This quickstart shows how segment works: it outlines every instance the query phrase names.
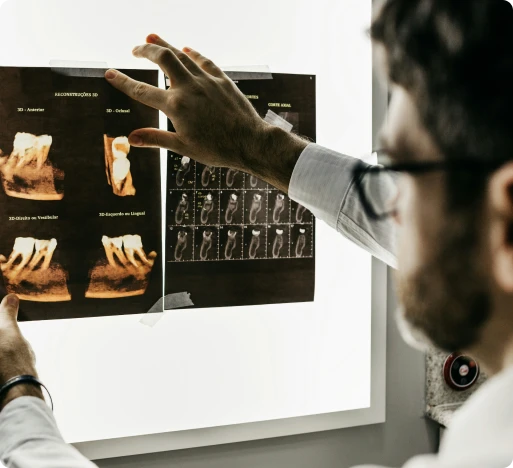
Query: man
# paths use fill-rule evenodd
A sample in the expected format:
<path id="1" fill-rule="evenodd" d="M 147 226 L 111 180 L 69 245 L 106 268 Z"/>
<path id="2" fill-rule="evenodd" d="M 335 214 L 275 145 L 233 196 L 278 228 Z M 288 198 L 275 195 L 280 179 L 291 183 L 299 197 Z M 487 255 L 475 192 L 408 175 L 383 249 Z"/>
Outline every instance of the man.
<path id="1" fill-rule="evenodd" d="M 216 65 L 191 49 L 177 50 L 155 35 L 149 36 L 148 43 L 133 50 L 135 55 L 156 62 L 171 79 L 171 90 L 163 91 L 135 81 L 112 69 L 105 75 L 112 85 L 142 102 L 165 112 L 174 123 L 176 134 L 154 129 L 139 129 L 130 136 L 131 145 L 166 147 L 209 166 L 225 166 L 251 173 L 281 189 L 320 218 L 381 259 L 395 265 L 394 244 L 397 240 L 398 290 L 402 306 L 400 320 L 412 342 L 434 344 L 448 351 L 463 350 L 476 355 L 490 374 L 497 374 L 459 411 L 445 437 L 439 454 L 416 458 L 406 468 L 502 468 L 510 465 L 513 459 L 513 240 L 513 8 L 504 0 L 388 0 L 373 23 L 371 33 L 393 88 L 388 123 L 383 132 L 383 148 L 394 166 L 372 167 L 308 142 L 264 123 L 241 93 Z M 37 388 L 17 386 L 6 396 L 0 416 L 0 456 L 9 467 L 84 466 L 93 466 L 62 441 L 49 410 L 45 406 Z M 16 325 L 16 300 L 10 296 L 2 302 L 1 321 L 0 383 L 18 374 L 35 374 L 32 359 Z M 399 191 L 394 192 L 393 178 Z"/>

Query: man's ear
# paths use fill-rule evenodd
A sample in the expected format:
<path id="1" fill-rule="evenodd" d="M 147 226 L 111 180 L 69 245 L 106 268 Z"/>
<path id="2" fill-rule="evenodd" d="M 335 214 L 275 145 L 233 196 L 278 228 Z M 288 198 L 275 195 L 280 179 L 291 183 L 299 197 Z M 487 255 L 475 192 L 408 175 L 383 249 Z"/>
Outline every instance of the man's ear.
<path id="1" fill-rule="evenodd" d="M 492 270 L 496 284 L 507 293 L 513 293 L 513 162 L 510 162 L 500 168 L 491 178 L 489 182 L 489 190 L 488 197 L 490 218 L 490 241 L 492 257 Z"/>

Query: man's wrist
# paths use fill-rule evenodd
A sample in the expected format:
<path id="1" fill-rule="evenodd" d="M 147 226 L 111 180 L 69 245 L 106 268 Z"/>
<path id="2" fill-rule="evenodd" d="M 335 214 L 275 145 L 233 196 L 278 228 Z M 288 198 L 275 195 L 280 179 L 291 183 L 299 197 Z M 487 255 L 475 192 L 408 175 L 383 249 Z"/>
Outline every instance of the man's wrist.
<path id="1" fill-rule="evenodd" d="M 0 412 L 4 409 L 7 404 L 16 399 L 23 396 L 30 396 L 39 398 L 44 401 L 43 393 L 41 388 L 37 385 L 26 383 L 20 384 L 13 387 L 6 393 L 4 397 L 0 403 Z"/>
<path id="2" fill-rule="evenodd" d="M 294 134 L 289 133 L 278 127 L 265 123 L 260 135 L 256 149 L 249 157 L 247 163 L 248 167 L 244 168 L 245 172 L 250 172 L 261 179 L 267 182 L 286 193 L 288 193 L 289 185 L 295 166 L 304 149 L 311 143 Z"/>

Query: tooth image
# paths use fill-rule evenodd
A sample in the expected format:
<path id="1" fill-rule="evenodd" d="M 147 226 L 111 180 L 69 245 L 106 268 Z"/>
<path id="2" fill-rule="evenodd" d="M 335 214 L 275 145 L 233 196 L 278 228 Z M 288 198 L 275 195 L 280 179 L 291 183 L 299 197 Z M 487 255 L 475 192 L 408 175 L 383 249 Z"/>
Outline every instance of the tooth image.
<path id="1" fill-rule="evenodd" d="M 299 229 L 300 234 L 299 234 L 296 245 L 295 252 L 297 258 L 298 256 L 298 258 L 303 256 L 303 251 L 306 245 L 306 229 Z"/>
<path id="2" fill-rule="evenodd" d="M 176 183 L 178 187 L 182 187 L 185 181 L 185 178 L 189 172 L 190 172 L 191 168 L 190 158 L 185 156 L 181 158 L 181 165 L 176 174 Z"/>
<path id="3" fill-rule="evenodd" d="M 187 247 L 188 242 L 187 233 L 188 232 L 183 231 L 179 231 L 177 237 L 177 243 L 175 249 L 174 256 L 176 261 L 181 261 L 183 258 L 183 253 Z"/>
<path id="4" fill-rule="evenodd" d="M 30 262 L 29 267 L 33 269 L 37 267 L 42 260 L 41 270 L 47 270 L 50 266 L 53 254 L 56 248 L 57 244 L 56 239 L 47 240 L 43 240 L 35 239 L 35 253 Z"/>
<path id="5" fill-rule="evenodd" d="M 108 184 L 112 186 L 113 193 L 118 196 L 122 197 L 129 196 L 135 196 L 136 190 L 133 184 L 133 179 L 130 169 L 131 165 L 128 159 L 128 155 L 130 151 L 130 145 L 127 137 L 121 136 L 114 138 L 104 135 L 104 152 L 106 176 Z"/>
<path id="6" fill-rule="evenodd" d="M 111 238 L 104 235 L 102 239 L 105 256 L 98 259 L 89 274 L 90 278 L 89 284 L 86 294 L 86 298 L 96 298 L 101 299 L 130 297 L 144 294 L 148 286 L 151 272 L 157 256 L 157 252 L 151 252 L 147 256 L 144 250 L 141 236 L 136 234 L 127 234 L 127 235 Z"/>
<path id="7" fill-rule="evenodd" d="M 184 217 L 187 212 L 189 208 L 188 194 L 184 193 L 183 193 L 180 201 L 179 202 L 175 211 L 175 222 L 179 225 L 183 223 Z"/>
<path id="8" fill-rule="evenodd" d="M 10 156 L 5 156 L 0 150 L 0 173 L 4 190 L 8 196 L 18 198 L 47 201 L 56 200 L 61 200 L 64 196 L 62 189 L 55 183 L 64 180 L 64 173 L 54 167 L 49 159 L 49 155 L 53 139 L 48 135 L 37 136 L 29 133 L 17 133 L 14 138 L 13 150 Z"/>
<path id="9" fill-rule="evenodd" d="M 284 231 L 281 229 L 276 229 L 276 236 L 273 243 L 273 251 L 272 249 L 273 258 L 277 258 L 280 256 L 280 252 L 284 244 L 284 240 L 283 237 Z"/>
<path id="10" fill-rule="evenodd" d="M 141 266 L 135 257 L 135 253 L 139 258 L 139 260 L 146 264 L 151 266 L 153 265 L 146 256 L 143 249 L 142 240 L 139 235 L 124 235 L 123 238 L 123 242 L 125 253 L 131 264 L 138 268 Z"/>
<path id="11" fill-rule="evenodd" d="M 228 225 L 232 223 L 234 214 L 237 212 L 238 208 L 238 198 L 237 194 L 234 193 L 230 195 L 230 196 L 225 214 L 225 221 Z"/>
<path id="12" fill-rule="evenodd" d="M 283 194 L 279 193 L 276 197 L 275 204 L 273 212 L 273 220 L 275 223 L 279 223 L 280 219 L 285 207 L 285 197 Z"/>
<path id="13" fill-rule="evenodd" d="M 249 257 L 252 259 L 256 258 L 258 249 L 259 249 L 260 245 L 260 235 L 261 231 L 259 230 L 253 230 L 252 232 L 252 236 L 249 249 Z"/>
<path id="14" fill-rule="evenodd" d="M 42 302 L 57 302 L 72 300 L 67 287 L 68 274 L 58 262 L 53 259 L 57 246 L 57 240 L 53 238 L 49 240 L 41 240 L 30 237 L 24 238 L 20 237 L 15 239 L 13 249 L 8 260 L 2 255 L 0 259 L 0 267 L 8 293 L 16 294 L 22 300 Z"/>
<path id="15" fill-rule="evenodd" d="M 209 251 L 211 250 L 213 241 L 212 236 L 213 238 L 213 233 L 211 230 L 207 230 L 203 232 L 203 234 L 202 243 L 200 249 L 200 259 L 203 261 L 207 260 L 208 258 Z"/>
<path id="16" fill-rule="evenodd" d="M 234 184 L 236 175 L 240 172 L 239 171 L 234 169 L 230 169 L 227 171 L 226 178 L 226 184 L 228 187 L 232 187 Z"/>
<path id="17" fill-rule="evenodd" d="M 115 159 L 113 163 L 113 168 L 112 172 L 113 180 L 115 186 L 118 190 L 122 190 L 122 186 L 123 182 L 129 174 L 130 170 L 130 162 L 127 158 L 121 159 Z"/>
<path id="18" fill-rule="evenodd" d="M 258 194 L 253 195 L 253 199 L 250 210 L 250 223 L 256 223 L 258 213 L 261 211 L 262 207 L 262 195 Z"/>
<path id="19" fill-rule="evenodd" d="M 202 209 L 200 218 L 202 224 L 207 224 L 209 220 L 209 216 L 212 211 L 213 211 L 214 207 L 214 203 L 212 194 L 209 193 L 206 197 L 204 201 Z"/>
<path id="20" fill-rule="evenodd" d="M 123 237 L 111 238 L 106 236 L 102 236 L 102 241 L 108 262 L 112 267 L 116 268 L 120 264 L 124 266 L 128 265 L 128 261 L 122 249 L 123 245 Z M 116 260 L 117 257 L 118 263 Z"/>
<path id="21" fill-rule="evenodd" d="M 209 184 L 211 180 L 210 178 L 211 176 L 214 172 L 215 168 L 212 166 L 206 166 L 203 170 L 201 178 L 201 182 L 202 186 L 206 188 Z"/>
<path id="22" fill-rule="evenodd" d="M 236 247 L 237 243 L 237 231 L 235 231 L 229 230 L 228 233 L 227 237 L 227 241 L 225 249 L 225 258 L 229 260 L 230 259 L 232 258 L 234 248 Z"/>
<path id="23" fill-rule="evenodd" d="M 296 213 L 296 222 L 298 223 L 302 223 L 303 221 L 303 217 L 306 211 L 306 209 L 304 206 L 300 205 L 299 204 Z"/>

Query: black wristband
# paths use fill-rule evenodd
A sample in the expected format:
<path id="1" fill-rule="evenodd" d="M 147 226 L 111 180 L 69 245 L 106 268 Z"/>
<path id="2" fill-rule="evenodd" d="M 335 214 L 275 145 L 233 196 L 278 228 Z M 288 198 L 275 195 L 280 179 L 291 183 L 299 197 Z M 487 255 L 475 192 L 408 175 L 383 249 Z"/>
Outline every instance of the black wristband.
<path id="1" fill-rule="evenodd" d="M 45 389 L 49 397 L 52 411 L 53 411 L 53 401 L 49 391 L 45 385 L 35 377 L 30 375 L 22 375 L 11 378 L 0 388 L 0 403 L 3 401 L 8 391 L 14 387 L 21 384 L 29 384 L 33 385 L 38 386 Z"/>

